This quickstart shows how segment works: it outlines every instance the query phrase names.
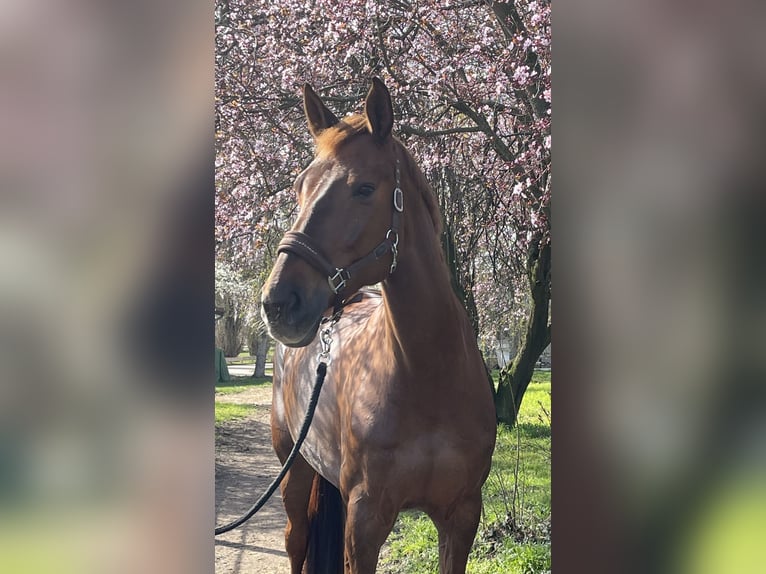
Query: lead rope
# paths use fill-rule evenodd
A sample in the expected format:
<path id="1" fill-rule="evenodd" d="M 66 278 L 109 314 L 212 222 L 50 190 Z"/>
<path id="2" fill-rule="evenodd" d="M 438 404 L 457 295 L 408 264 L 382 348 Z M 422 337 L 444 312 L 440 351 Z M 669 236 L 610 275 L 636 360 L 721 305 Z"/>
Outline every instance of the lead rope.
<path id="1" fill-rule="evenodd" d="M 339 319 L 342 311 L 338 310 L 330 317 L 324 318 L 323 323 L 328 325 L 320 332 L 320 340 L 321 350 L 317 357 L 318 361 L 315 383 L 311 394 L 307 410 L 297 439 L 282 468 L 277 476 L 272 482 L 264 493 L 243 516 L 229 523 L 215 528 L 215 535 L 223 534 L 240 526 L 246 522 L 262 508 L 279 486 L 296 458 L 307 435 L 318 403 L 319 395 L 327 373 L 327 368 L 331 361 L 330 355 L 332 340 L 331 331 Z"/>

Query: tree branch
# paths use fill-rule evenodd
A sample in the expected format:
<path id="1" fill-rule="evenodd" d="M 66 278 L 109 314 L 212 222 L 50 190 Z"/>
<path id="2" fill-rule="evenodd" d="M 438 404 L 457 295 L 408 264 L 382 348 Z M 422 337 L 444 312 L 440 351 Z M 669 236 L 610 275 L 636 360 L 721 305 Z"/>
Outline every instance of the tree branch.
<path id="1" fill-rule="evenodd" d="M 485 133 L 490 139 L 494 148 L 500 157 L 510 164 L 513 162 L 513 154 L 510 149 L 498 136 L 489 124 L 485 117 L 473 109 L 465 102 L 461 101 L 451 103 L 452 107 L 474 121 L 479 129 Z"/>
<path id="2" fill-rule="evenodd" d="M 522 18 L 518 12 L 514 3 L 491 1 L 491 9 L 503 31 L 506 39 L 510 41 L 516 34 L 529 35 Z M 513 90 L 518 97 L 525 96 L 535 115 L 538 120 L 545 117 L 546 105 L 540 94 L 535 92 L 534 87 L 528 87 L 523 90 Z M 542 78 L 542 69 L 538 55 L 532 49 L 527 49 L 525 55 L 525 63 L 538 74 L 538 78 Z"/>
<path id="3" fill-rule="evenodd" d="M 435 137 L 444 135 L 448 135 L 460 133 L 472 133 L 481 132 L 485 131 L 481 127 L 475 126 L 458 127 L 439 130 L 428 130 L 420 128 L 408 124 L 399 125 L 399 132 L 404 134 L 425 137 Z"/>

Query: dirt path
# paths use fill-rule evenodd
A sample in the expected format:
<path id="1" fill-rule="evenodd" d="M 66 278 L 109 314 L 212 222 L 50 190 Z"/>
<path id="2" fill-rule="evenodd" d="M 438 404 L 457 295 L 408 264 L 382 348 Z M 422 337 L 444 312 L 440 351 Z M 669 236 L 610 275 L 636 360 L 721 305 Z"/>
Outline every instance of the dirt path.
<path id="1" fill-rule="evenodd" d="M 271 400 L 271 387 L 255 387 L 242 393 L 216 396 L 216 401 L 255 405 L 257 409 L 246 418 L 227 423 L 220 428 L 216 436 L 216 465 L 215 470 L 216 492 L 216 524 L 222 524 L 238 517 L 245 512 L 266 488 L 279 471 L 280 465 L 271 445 L 269 419 Z M 260 512 L 244 525 L 228 533 L 216 537 L 215 548 L 215 574 L 284 574 L 290 570 L 284 547 L 284 529 L 286 520 L 278 490 Z"/>

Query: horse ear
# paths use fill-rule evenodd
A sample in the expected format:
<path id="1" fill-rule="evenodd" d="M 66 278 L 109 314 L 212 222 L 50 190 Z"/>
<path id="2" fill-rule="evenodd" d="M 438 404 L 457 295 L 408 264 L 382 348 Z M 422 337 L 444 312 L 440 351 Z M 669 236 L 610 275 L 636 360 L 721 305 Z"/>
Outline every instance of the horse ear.
<path id="1" fill-rule="evenodd" d="M 393 112 L 390 94 L 383 82 L 375 76 L 372 80 L 372 85 L 368 93 L 365 104 L 365 114 L 370 133 L 375 136 L 381 141 L 388 137 L 391 133 L 393 125 Z"/>
<path id="2" fill-rule="evenodd" d="M 309 129 L 314 139 L 324 130 L 338 123 L 338 119 L 324 104 L 308 83 L 303 86 L 304 105 L 304 109 Z"/>

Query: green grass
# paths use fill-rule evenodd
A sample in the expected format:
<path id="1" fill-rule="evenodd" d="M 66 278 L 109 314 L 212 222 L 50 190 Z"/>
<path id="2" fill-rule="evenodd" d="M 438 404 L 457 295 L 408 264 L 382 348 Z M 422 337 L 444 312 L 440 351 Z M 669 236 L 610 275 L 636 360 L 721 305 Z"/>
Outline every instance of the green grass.
<path id="1" fill-rule="evenodd" d="M 222 394 L 227 395 L 239 393 L 253 387 L 270 386 L 272 381 L 271 377 L 233 377 L 231 381 L 225 382 L 220 382 L 216 384 L 216 394 Z M 228 403 L 224 401 L 215 401 L 215 423 L 217 424 L 246 417 L 256 407 L 253 405 Z"/>
<path id="2" fill-rule="evenodd" d="M 230 364 L 236 364 L 240 365 L 247 364 L 254 364 L 256 361 L 256 357 L 251 355 L 250 355 L 249 351 L 243 351 L 238 354 L 236 358 L 228 357 L 229 361 L 227 362 Z M 273 361 L 273 344 L 267 353 L 266 358 L 266 362 L 269 363 Z"/>
<path id="3" fill-rule="evenodd" d="M 270 385 L 272 381 L 272 377 L 253 377 L 250 376 L 246 377 L 232 377 L 230 381 L 217 383 L 215 388 L 217 394 L 233 394 L 240 393 L 254 386 L 265 386 Z"/>
<path id="4" fill-rule="evenodd" d="M 256 408 L 254 405 L 225 403 L 216 401 L 215 406 L 215 422 L 217 425 L 221 423 L 246 417 L 250 412 Z"/>
<path id="5" fill-rule="evenodd" d="M 254 364 L 256 361 L 256 357 L 250 355 L 246 352 L 241 352 L 236 358 L 232 357 L 227 357 L 227 364 L 232 365 L 232 364 L 241 365 Z"/>
<path id="6" fill-rule="evenodd" d="M 472 552 L 469 558 L 468 572 L 472 574 L 536 574 L 550 571 L 550 515 L 551 511 L 550 478 L 550 371 L 536 371 L 523 400 L 517 427 L 510 429 L 503 425 L 498 428 L 497 442 L 490 474 L 483 488 L 484 511 Z M 390 547 L 381 561 L 382 571 L 392 573 L 432 574 L 438 571 L 438 546 L 436 530 L 431 522 L 422 512 L 409 511 L 401 514 L 389 539 Z"/>

